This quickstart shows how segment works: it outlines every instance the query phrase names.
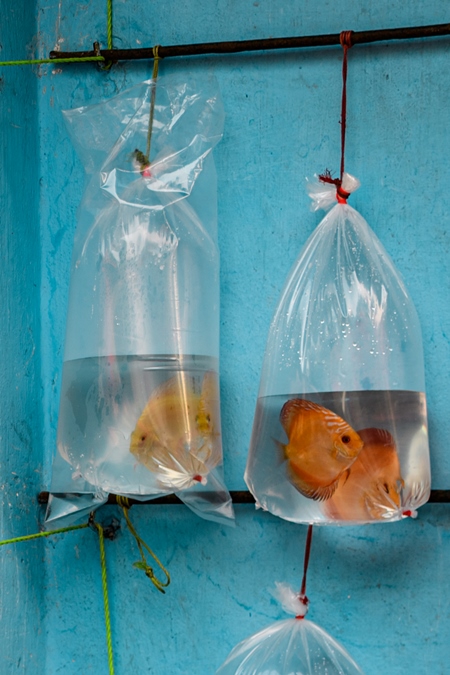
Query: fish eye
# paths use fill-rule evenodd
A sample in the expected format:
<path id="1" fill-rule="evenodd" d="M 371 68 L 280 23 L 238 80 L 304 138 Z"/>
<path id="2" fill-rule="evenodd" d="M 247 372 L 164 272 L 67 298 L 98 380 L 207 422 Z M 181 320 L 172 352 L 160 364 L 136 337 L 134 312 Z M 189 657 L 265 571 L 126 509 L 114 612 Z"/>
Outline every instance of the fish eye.
<path id="1" fill-rule="evenodd" d="M 349 443 L 351 439 L 349 435 L 345 435 L 341 437 L 341 439 L 344 444 L 348 444 Z"/>
<path id="2" fill-rule="evenodd" d="M 209 414 L 207 414 L 206 418 L 208 423 L 209 422 L 211 421 L 211 418 Z"/>
<path id="3" fill-rule="evenodd" d="M 141 436 L 141 441 L 145 441 L 146 439 L 146 435 L 142 435 L 144 436 Z"/>

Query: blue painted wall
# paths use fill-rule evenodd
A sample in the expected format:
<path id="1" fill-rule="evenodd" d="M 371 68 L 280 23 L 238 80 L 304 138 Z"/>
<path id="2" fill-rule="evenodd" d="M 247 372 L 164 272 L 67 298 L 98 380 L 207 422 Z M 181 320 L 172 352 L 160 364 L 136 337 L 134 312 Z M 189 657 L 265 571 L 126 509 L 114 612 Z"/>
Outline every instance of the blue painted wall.
<path id="1" fill-rule="evenodd" d="M 332 48 L 291 53 L 169 60 L 161 64 L 161 73 L 214 73 L 219 80 L 226 111 L 225 134 L 217 149 L 222 298 L 221 359 L 225 475 L 230 489 L 244 489 L 243 475 L 267 331 L 286 274 L 321 215 L 310 213 L 303 177 L 339 165 L 340 49 Z M 0 285 L 4 320 L 0 332 L 2 353 L 1 404 L 2 538 L 37 530 L 36 491 L 48 487 L 55 442 L 71 248 L 84 171 L 70 146 L 60 110 L 97 102 L 150 75 L 152 64 L 126 63 L 104 73 L 89 64 L 2 70 L 1 114 L 1 254 Z M 448 188 L 450 183 L 448 111 L 450 102 L 449 39 L 354 47 L 349 56 L 347 169 L 361 179 L 362 188 L 351 198 L 392 255 L 415 302 L 423 327 L 434 488 L 450 489 L 449 418 L 448 414 L 450 311 Z M 237 527 L 233 530 L 199 520 L 184 507 L 133 507 L 131 514 L 140 531 L 170 568 L 174 580 L 166 596 L 159 595 L 140 571 L 130 568 L 138 553 L 126 529 L 107 546 L 117 674 L 212 675 L 235 643 L 284 615 L 268 593 L 277 579 L 300 585 L 306 530 L 245 506 L 236 507 Z M 347 647 L 368 675 L 441 674 L 449 672 L 450 653 L 449 506 L 431 505 L 421 508 L 418 520 L 382 526 L 315 529 L 309 581 L 310 616 Z M 0 673 L 107 674 L 97 540 L 90 530 L 0 550 Z M 345 0 L 338 5 L 330 0 L 192 0 L 186 4 L 114 0 L 114 43 L 116 47 L 322 33 L 447 22 L 450 14 L 447 2 L 406 3 L 395 0 Z M 2 58 L 17 58 L 29 53 L 42 57 L 58 45 L 63 49 L 89 48 L 94 40 L 106 43 L 105 6 L 100 0 L 37 3 L 34 14 L 24 1 L 2 7 Z M 103 515 L 119 513 L 109 506 Z"/>
<path id="2" fill-rule="evenodd" d="M 44 422 L 41 403 L 40 284 L 39 163 L 39 141 L 36 73 L 27 68 L 4 70 L 0 73 L 0 352 L 0 523 L 1 539 L 36 532 L 36 493 L 42 483 L 42 467 L 45 459 L 42 438 Z M 43 547 L 39 541 L 16 549 L 0 549 L 0 673 L 44 673 L 43 605 L 46 569 L 43 560 Z M 20 0 L 13 5 L 0 1 L 0 58 L 22 58 L 36 34 L 35 14 L 27 12 L 27 0 Z"/>

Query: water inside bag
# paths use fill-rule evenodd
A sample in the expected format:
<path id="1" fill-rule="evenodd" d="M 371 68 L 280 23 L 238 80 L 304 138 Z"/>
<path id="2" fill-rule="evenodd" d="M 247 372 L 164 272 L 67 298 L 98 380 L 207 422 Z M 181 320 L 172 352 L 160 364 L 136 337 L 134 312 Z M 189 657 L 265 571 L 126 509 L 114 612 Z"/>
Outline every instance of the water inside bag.
<path id="1" fill-rule="evenodd" d="M 204 356 L 110 356 L 71 360 L 64 363 L 57 445 L 59 453 L 72 467 L 74 483 L 81 478 L 102 491 L 122 494 L 161 494 L 189 488 L 196 483 L 207 485 L 209 472 L 221 463 L 221 447 L 218 366 L 217 359 Z"/>
<path id="2" fill-rule="evenodd" d="M 246 480 L 259 506 L 287 520 L 295 522 L 321 523 L 338 522 L 387 522 L 414 514 L 415 509 L 427 501 L 430 489 L 430 472 L 425 394 L 421 392 L 396 390 L 380 391 L 330 392 L 267 396 L 258 398 L 246 474 Z M 310 401 L 315 412 L 335 413 L 360 436 L 362 449 L 356 448 L 355 455 L 342 465 L 342 472 L 327 490 L 314 497 L 306 496 L 305 482 L 311 486 L 310 495 L 329 461 L 330 465 L 336 455 L 330 443 L 329 452 L 322 450 L 318 455 L 316 476 L 313 462 L 307 460 L 305 447 L 299 447 L 298 452 L 304 465 L 309 467 L 310 474 L 300 480 L 292 470 L 286 449 L 289 439 L 280 419 L 281 412 L 288 401 Z"/>

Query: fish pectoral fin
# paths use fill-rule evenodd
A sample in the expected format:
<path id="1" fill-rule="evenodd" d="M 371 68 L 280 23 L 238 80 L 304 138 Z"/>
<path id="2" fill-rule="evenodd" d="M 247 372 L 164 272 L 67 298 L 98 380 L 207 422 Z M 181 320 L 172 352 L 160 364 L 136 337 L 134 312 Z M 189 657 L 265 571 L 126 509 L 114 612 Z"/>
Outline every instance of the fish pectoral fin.
<path id="1" fill-rule="evenodd" d="M 325 486 L 321 486 L 316 489 L 313 497 L 311 497 L 317 501 L 325 501 L 331 498 L 335 492 L 338 486 L 339 480 L 337 480 L 329 485 Z"/>
<path id="2" fill-rule="evenodd" d="M 325 501 L 331 498 L 336 490 L 338 485 L 340 476 L 331 483 L 327 485 L 313 485 L 300 477 L 299 475 L 291 470 L 289 474 L 290 481 L 303 496 L 316 501 Z"/>
<path id="3" fill-rule="evenodd" d="M 286 459 L 286 445 L 274 438 L 272 438 L 273 441 L 278 450 L 282 453 L 284 459 Z"/>

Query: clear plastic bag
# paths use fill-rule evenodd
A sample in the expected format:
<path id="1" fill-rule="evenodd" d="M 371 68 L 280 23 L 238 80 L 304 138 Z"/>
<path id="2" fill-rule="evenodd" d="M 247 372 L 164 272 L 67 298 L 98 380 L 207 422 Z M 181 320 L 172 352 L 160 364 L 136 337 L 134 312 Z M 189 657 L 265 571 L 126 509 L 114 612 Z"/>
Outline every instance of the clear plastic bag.
<path id="1" fill-rule="evenodd" d="M 276 596 L 281 602 L 285 611 L 296 615 L 296 618 L 277 622 L 244 640 L 233 649 L 221 667 L 217 670 L 216 675 L 362 675 L 362 671 L 343 647 L 320 627 L 304 618 L 307 608 L 305 602 L 286 584 L 277 584 Z"/>
<path id="2" fill-rule="evenodd" d="M 258 505 L 287 520 L 308 523 L 383 522 L 413 515 L 417 507 L 427 501 L 430 489 L 430 472 L 421 330 L 415 309 L 402 281 L 387 253 L 362 216 L 342 199 L 336 204 L 336 186 L 315 181 L 308 186 L 316 209 L 334 205 L 307 241 L 287 280 L 269 332 L 245 477 Z M 343 190 L 349 194 L 360 185 L 356 179 L 344 173 Z"/>
<path id="3" fill-rule="evenodd" d="M 162 78 L 142 83 L 101 104 L 65 112 L 66 123 L 89 178 L 78 216 L 73 251 L 58 429 L 58 451 L 54 463 L 47 523 L 68 515 L 74 516 L 106 501 L 108 492 L 143 499 L 174 492 L 194 511 L 207 519 L 218 520 L 233 518 L 231 499 L 223 483 L 219 383 L 219 255 L 217 241 L 216 177 L 212 150 L 223 134 L 223 110 L 216 84 Z M 156 96 L 150 137 L 149 125 L 152 90 Z"/>

